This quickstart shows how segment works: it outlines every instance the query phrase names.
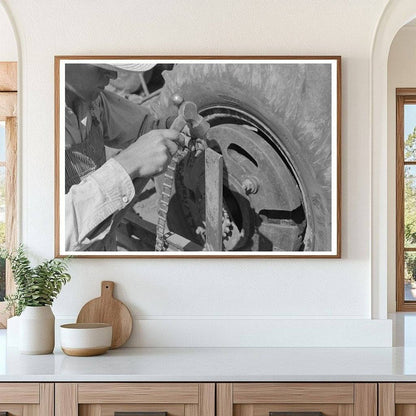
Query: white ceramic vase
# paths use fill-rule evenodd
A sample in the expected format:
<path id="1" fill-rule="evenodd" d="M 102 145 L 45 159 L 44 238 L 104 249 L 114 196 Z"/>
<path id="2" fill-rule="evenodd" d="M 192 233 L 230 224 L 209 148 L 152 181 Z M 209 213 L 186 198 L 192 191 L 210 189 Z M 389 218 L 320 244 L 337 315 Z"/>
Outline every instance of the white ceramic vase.
<path id="1" fill-rule="evenodd" d="M 25 308 L 20 316 L 19 323 L 19 351 L 23 354 L 48 354 L 53 352 L 55 339 L 54 328 L 55 330 L 55 318 L 50 306 L 27 306 Z"/>

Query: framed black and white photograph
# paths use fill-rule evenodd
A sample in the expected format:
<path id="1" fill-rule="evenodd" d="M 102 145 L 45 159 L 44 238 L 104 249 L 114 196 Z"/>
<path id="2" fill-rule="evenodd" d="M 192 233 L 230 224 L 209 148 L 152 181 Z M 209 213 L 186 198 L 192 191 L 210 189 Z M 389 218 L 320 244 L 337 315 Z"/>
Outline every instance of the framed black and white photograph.
<path id="1" fill-rule="evenodd" d="M 308 257 L 340 257 L 340 205 L 341 57 L 114 57 L 56 56 L 55 61 L 55 131 L 56 191 L 55 246 L 56 256 L 103 257 L 224 257 Z"/>

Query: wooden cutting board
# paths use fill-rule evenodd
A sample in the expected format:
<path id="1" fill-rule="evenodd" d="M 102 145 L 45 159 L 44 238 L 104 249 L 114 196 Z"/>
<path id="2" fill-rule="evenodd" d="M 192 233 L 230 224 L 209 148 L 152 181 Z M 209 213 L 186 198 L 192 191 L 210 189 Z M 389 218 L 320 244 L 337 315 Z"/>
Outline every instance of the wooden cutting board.
<path id="1" fill-rule="evenodd" d="M 111 281 L 103 281 L 101 284 L 101 296 L 90 301 L 83 306 L 77 317 L 77 323 L 107 323 L 112 325 L 112 339 L 111 350 L 121 346 L 127 341 L 131 334 L 132 330 L 132 317 L 127 307 L 120 301 L 114 298 L 113 294 L 115 283 Z"/>

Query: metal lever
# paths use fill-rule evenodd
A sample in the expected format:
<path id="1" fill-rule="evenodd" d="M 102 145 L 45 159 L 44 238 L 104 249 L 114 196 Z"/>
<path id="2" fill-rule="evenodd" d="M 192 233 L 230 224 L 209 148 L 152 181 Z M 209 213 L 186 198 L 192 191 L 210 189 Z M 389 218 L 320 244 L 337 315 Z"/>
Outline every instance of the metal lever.
<path id="1" fill-rule="evenodd" d="M 307 412 L 299 412 L 295 411 L 291 412 L 290 411 L 288 412 L 269 412 L 269 416 L 324 416 L 322 412 L 313 412 L 315 411 Z"/>
<path id="2" fill-rule="evenodd" d="M 167 412 L 142 412 L 138 411 L 140 412 L 116 412 L 115 411 L 114 416 L 167 416 Z M 0 416 L 2 416 L 1 413 Z"/>
<path id="3" fill-rule="evenodd" d="M 186 101 L 178 94 L 174 94 L 171 99 L 174 104 L 178 107 L 178 115 L 171 125 L 170 128 L 181 132 L 187 124 L 188 126 L 190 135 L 192 139 L 203 139 L 207 133 L 210 128 L 209 123 L 198 113 L 198 109 L 195 103 L 190 101 Z"/>

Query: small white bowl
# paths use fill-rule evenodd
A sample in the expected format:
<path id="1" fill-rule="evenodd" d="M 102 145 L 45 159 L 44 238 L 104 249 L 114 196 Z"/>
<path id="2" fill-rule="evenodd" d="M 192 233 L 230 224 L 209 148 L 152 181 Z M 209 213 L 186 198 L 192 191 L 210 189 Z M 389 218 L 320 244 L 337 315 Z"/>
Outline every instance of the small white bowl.
<path id="1" fill-rule="evenodd" d="M 69 324 L 61 325 L 60 330 L 61 348 L 65 354 L 73 356 L 91 356 L 103 354 L 111 347 L 112 335 L 112 327 L 110 324 L 102 323 L 75 323 Z"/>

